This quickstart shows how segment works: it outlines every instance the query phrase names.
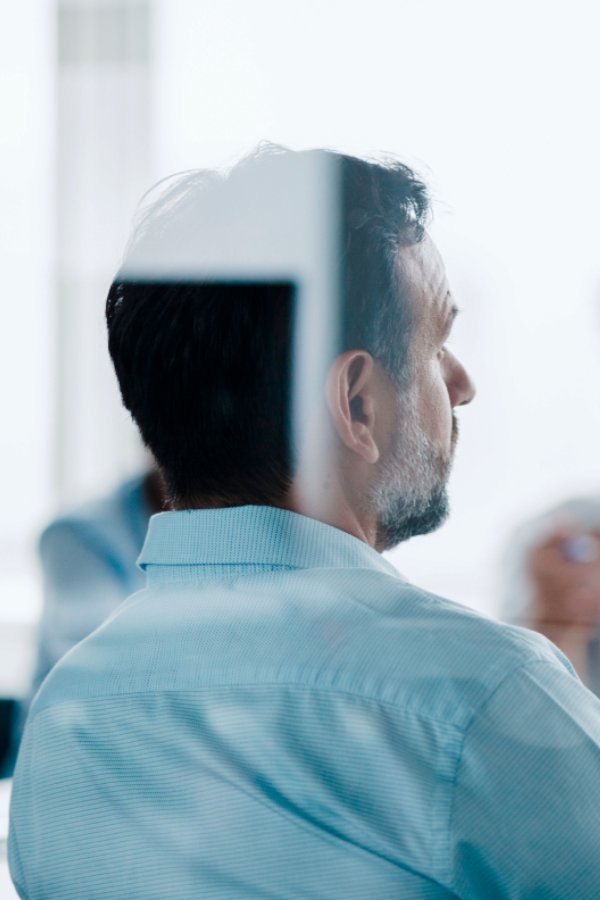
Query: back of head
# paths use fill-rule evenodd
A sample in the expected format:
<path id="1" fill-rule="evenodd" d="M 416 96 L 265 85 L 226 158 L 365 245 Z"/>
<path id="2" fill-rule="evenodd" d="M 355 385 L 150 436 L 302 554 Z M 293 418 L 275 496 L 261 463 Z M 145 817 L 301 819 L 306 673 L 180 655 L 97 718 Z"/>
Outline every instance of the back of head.
<path id="1" fill-rule="evenodd" d="M 309 258 L 321 252 L 319 240 L 302 241 L 311 223 L 296 212 L 294 204 L 303 194 L 321 191 L 316 182 L 302 183 L 307 171 L 317 168 L 333 209 L 329 219 L 334 236 L 328 244 L 332 291 L 327 301 L 335 305 L 334 327 L 328 353 L 331 361 L 342 350 L 360 348 L 369 351 L 399 385 L 407 372 L 412 312 L 403 297 L 397 254 L 403 243 L 421 240 L 428 211 L 426 188 L 410 169 L 396 161 L 371 162 L 326 151 L 295 152 L 267 145 L 225 174 L 198 170 L 175 177 L 152 203 L 142 209 L 121 269 L 111 287 L 107 302 L 109 348 L 124 401 L 161 470 L 174 506 L 276 504 L 285 495 L 294 473 L 295 455 L 291 423 L 297 373 L 294 337 L 307 291 L 298 290 L 303 265 L 295 245 L 302 244 Z"/>

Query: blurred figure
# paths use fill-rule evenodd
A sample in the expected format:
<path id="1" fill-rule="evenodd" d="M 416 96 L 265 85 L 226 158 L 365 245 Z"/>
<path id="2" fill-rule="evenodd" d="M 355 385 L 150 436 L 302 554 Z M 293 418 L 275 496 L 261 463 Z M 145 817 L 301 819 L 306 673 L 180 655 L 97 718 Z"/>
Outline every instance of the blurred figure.
<path id="1" fill-rule="evenodd" d="M 101 624 L 125 598 L 143 587 L 146 579 L 136 564 L 144 541 L 150 516 L 164 508 L 163 491 L 159 473 L 154 468 L 121 484 L 107 495 L 88 501 L 68 512 L 62 514 L 48 525 L 40 537 L 39 550 L 43 583 L 43 608 L 38 632 L 36 662 L 29 695 L 14 707 L 10 732 L 10 747 L 0 769 L 2 776 L 11 775 L 29 707 L 43 680 L 60 658 Z"/>
<path id="2" fill-rule="evenodd" d="M 535 630 L 547 636 L 567 655 L 582 679 L 595 693 L 600 694 L 600 497 L 572 498 L 523 524 L 510 539 L 503 565 L 504 579 L 501 611 L 504 617 L 512 622 Z"/>
<path id="3" fill-rule="evenodd" d="M 124 598 L 143 587 L 145 580 L 142 572 L 136 565 L 145 537 L 150 516 L 164 507 L 159 473 L 152 470 L 127 481 L 105 496 L 91 500 L 51 522 L 41 535 L 39 546 L 43 580 L 43 608 L 38 637 L 38 654 L 32 685 L 32 697 L 52 667 L 69 649 L 88 635 L 108 617 Z"/>

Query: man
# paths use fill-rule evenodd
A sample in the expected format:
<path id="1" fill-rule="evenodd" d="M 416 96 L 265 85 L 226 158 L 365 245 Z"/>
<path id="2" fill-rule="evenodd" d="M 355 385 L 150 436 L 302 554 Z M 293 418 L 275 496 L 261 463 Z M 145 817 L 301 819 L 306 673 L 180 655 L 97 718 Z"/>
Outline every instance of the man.
<path id="1" fill-rule="evenodd" d="M 378 553 L 439 525 L 447 513 L 446 485 L 457 433 L 453 410 L 473 399 L 472 381 L 446 345 L 455 310 L 440 256 L 424 229 L 428 206 L 424 186 L 408 168 L 325 154 L 270 151 L 247 161 L 225 177 L 194 173 L 179 180 L 144 215 L 107 301 L 109 344 L 123 398 L 161 470 L 174 510 L 153 517 L 140 560 L 148 585 L 56 666 L 33 704 L 15 774 L 9 849 L 12 876 L 21 897 L 234 898 L 510 898 L 595 896 L 600 880 L 600 706 L 575 676 L 567 660 L 541 636 L 493 622 L 406 583 Z M 295 189 L 306 161 L 327 164 L 340 192 L 337 241 L 315 243 L 339 249 L 341 313 L 319 391 L 313 392 L 303 344 L 293 343 L 312 295 L 282 281 L 221 283 L 201 279 L 181 247 L 223 259 L 217 235 L 235 236 L 232 257 L 254 241 L 276 247 L 290 230 L 289 209 L 307 193 Z M 160 256 L 169 245 L 181 269 Z"/>

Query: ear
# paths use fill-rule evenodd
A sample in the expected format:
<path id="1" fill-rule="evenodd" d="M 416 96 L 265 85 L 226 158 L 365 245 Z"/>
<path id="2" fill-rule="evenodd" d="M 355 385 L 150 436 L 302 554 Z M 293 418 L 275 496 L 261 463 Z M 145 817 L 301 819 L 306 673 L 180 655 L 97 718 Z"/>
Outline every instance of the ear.
<path id="1" fill-rule="evenodd" d="M 339 355 L 333 363 L 329 371 L 326 383 L 326 400 L 334 428 L 339 438 L 346 447 L 367 462 L 373 464 L 379 460 L 380 452 L 375 436 L 375 424 L 377 405 L 375 366 L 373 358 L 368 352 L 360 350 L 351 350 Z"/>

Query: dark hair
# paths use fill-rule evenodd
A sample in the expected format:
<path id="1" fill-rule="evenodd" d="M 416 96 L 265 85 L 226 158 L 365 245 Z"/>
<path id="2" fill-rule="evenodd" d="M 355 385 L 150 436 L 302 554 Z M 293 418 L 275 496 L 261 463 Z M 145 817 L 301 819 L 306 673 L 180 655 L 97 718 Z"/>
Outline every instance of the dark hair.
<path id="1" fill-rule="evenodd" d="M 310 152 L 335 161 L 341 170 L 340 265 L 341 301 L 335 352 L 356 348 L 369 350 L 399 386 L 407 369 L 412 325 L 411 307 L 405 302 L 397 253 L 402 244 L 421 241 L 429 208 L 426 187 L 409 168 L 396 161 L 372 162 L 327 151 L 294 152 L 269 145 L 236 166 L 228 176 L 200 171 L 185 173 L 142 213 L 122 267 L 110 289 L 106 309 L 110 350 L 124 402 L 157 462 L 175 507 L 207 502 L 219 505 L 266 504 L 279 501 L 290 486 L 295 464 L 291 435 L 291 382 L 295 291 L 292 282 L 230 282 L 189 279 L 184 276 L 151 278 L 127 265 L 144 248 L 160 248 L 176 222 L 185 229 L 191 209 L 201 207 L 208 193 L 218 200 L 239 171 L 251 172 L 254 165 L 268 166 L 270 156 L 300 158 Z"/>

